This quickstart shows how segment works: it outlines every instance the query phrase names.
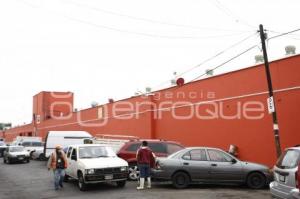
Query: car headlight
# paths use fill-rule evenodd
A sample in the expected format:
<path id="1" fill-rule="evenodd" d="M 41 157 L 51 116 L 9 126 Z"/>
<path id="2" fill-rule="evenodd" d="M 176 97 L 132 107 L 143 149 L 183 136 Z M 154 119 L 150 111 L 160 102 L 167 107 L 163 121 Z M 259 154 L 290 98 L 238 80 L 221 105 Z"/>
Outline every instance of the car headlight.
<path id="1" fill-rule="evenodd" d="M 95 172 L 95 170 L 93 169 L 87 169 L 86 172 L 86 174 L 94 174 Z"/>
<path id="2" fill-rule="evenodd" d="M 13 154 L 10 154 L 7 156 L 12 157 L 17 157 L 17 156 Z"/>
<path id="3" fill-rule="evenodd" d="M 127 167 L 125 166 L 126 167 L 122 167 L 121 166 L 120 171 L 125 172 L 123 171 L 127 171 Z"/>

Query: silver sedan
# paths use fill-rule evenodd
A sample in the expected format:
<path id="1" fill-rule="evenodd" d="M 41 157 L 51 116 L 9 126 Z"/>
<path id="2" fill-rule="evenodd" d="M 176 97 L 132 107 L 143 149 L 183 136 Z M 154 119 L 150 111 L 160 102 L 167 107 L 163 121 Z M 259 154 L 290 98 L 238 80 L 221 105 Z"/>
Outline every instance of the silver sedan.
<path id="1" fill-rule="evenodd" d="M 260 189 L 265 187 L 272 179 L 272 171 L 266 166 L 259 164 L 241 161 L 229 154 L 218 148 L 198 147 L 193 147 L 184 149 L 173 154 L 166 158 L 158 158 L 156 168 L 152 170 L 152 176 L 155 180 L 171 182 L 175 188 L 186 188 L 190 184 L 198 183 L 213 184 L 220 184 L 224 183 L 229 184 L 235 183 L 236 184 L 245 184 L 254 189 Z"/>

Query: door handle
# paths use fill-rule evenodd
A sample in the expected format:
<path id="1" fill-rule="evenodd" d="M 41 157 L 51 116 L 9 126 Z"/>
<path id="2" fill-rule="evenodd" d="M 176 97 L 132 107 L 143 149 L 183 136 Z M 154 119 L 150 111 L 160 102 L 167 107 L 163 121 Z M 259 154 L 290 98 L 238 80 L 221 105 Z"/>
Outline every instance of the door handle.
<path id="1" fill-rule="evenodd" d="M 190 164 L 186 162 L 184 162 L 183 165 L 187 165 L 186 166 Z"/>
<path id="2" fill-rule="evenodd" d="M 210 165 L 216 167 L 218 165 L 216 164 L 212 164 Z"/>

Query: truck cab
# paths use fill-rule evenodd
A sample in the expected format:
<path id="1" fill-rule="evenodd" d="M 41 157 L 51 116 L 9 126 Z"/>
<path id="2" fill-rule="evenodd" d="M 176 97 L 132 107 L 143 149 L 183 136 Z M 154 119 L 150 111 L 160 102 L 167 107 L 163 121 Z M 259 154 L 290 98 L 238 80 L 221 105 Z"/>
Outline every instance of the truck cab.
<path id="1" fill-rule="evenodd" d="M 85 191 L 89 184 L 108 182 L 115 182 L 119 188 L 125 186 L 128 174 L 128 163 L 124 160 L 118 157 L 110 147 L 93 144 L 82 144 L 80 145 L 72 145 L 68 147 L 67 152 L 68 167 L 66 170 L 65 181 L 68 181 L 69 178 L 72 178 L 78 181 L 78 186 L 81 191 Z"/>

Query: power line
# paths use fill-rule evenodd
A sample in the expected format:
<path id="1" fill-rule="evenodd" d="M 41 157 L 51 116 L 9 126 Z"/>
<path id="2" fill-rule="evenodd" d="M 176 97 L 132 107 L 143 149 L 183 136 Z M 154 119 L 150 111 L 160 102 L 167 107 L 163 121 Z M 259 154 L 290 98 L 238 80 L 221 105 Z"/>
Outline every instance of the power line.
<path id="1" fill-rule="evenodd" d="M 220 1 L 216 0 L 210 1 L 212 0 L 208 0 L 211 2 L 215 5 L 217 9 L 218 9 L 229 17 L 233 19 L 236 23 L 238 23 L 242 24 L 251 28 L 256 28 L 252 25 L 251 25 L 247 22 L 241 19 L 229 9 L 227 7 L 220 3 Z"/>
<path id="2" fill-rule="evenodd" d="M 178 77 L 179 77 L 192 71 L 197 68 L 214 59 L 218 57 L 226 52 L 231 49 L 239 45 L 245 41 L 249 39 L 258 34 L 256 31 L 255 33 L 250 35 L 243 39 L 235 43 L 221 51 L 211 57 L 210 57 L 199 64 L 198 64 L 195 66 L 175 76 Z M 166 83 L 170 82 L 169 81 L 165 81 L 156 86 L 154 88 L 158 87 L 165 84 Z"/>
<path id="3" fill-rule="evenodd" d="M 233 57 L 219 65 L 212 69 L 210 70 L 215 70 L 221 67 L 237 58 L 253 49 L 259 46 L 257 45 L 255 45 L 242 52 Z M 189 82 L 192 82 L 204 76 L 205 75 L 207 74 L 205 73 L 201 74 L 200 76 L 198 76 Z"/>
<path id="4" fill-rule="evenodd" d="M 297 29 L 283 33 L 273 36 L 267 39 L 269 42 L 269 40 L 283 36 L 285 36 L 289 34 L 291 34 L 295 32 L 300 31 L 300 28 Z M 275 32 L 274 30 L 273 32 Z"/>
<path id="5" fill-rule="evenodd" d="M 149 23 L 153 23 L 163 25 L 172 26 L 176 27 L 193 29 L 208 30 L 222 31 L 241 32 L 249 32 L 247 31 L 231 30 L 227 29 L 213 28 L 205 27 L 193 26 L 189 25 L 172 23 L 168 22 L 162 21 L 146 18 L 134 16 L 116 12 L 114 11 L 107 10 L 100 8 L 93 7 L 89 5 L 80 3 L 74 1 L 68 0 L 61 0 L 66 3 L 75 5 L 80 7 L 84 7 L 95 11 L 103 13 L 117 16 L 122 17 L 128 18 L 133 20 L 144 21 Z"/>
<path id="6" fill-rule="evenodd" d="M 78 22 L 84 24 L 99 28 L 117 32 L 125 33 L 129 34 L 142 36 L 149 37 L 157 38 L 172 39 L 204 39 L 219 38 L 230 37 L 245 34 L 245 32 L 241 33 L 230 34 L 218 35 L 197 36 L 178 36 L 164 35 L 148 33 L 143 32 L 139 32 L 128 30 L 117 28 L 100 24 L 95 23 L 85 20 L 80 19 L 62 14 L 54 11 L 53 10 L 49 10 L 44 8 L 46 10 L 57 15 L 59 15 L 70 20 Z M 16 0 L 24 3 L 24 4 L 33 8 L 42 8 L 42 7 L 34 5 L 23 0 Z"/>

